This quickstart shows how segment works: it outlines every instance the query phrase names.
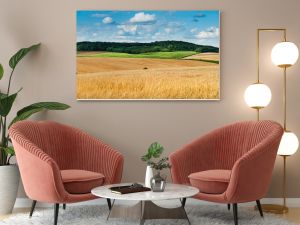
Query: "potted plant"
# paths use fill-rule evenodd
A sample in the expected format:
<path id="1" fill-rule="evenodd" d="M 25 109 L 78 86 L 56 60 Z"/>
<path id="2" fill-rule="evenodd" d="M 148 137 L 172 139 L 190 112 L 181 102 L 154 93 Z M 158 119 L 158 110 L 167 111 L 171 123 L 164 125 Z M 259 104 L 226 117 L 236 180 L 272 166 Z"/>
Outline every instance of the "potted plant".
<path id="1" fill-rule="evenodd" d="M 149 146 L 147 154 L 146 154 L 141 157 L 142 161 L 148 162 L 147 163 L 147 167 L 145 179 L 145 186 L 147 187 L 151 187 L 152 190 L 156 192 L 164 191 L 166 180 L 166 178 L 161 176 L 160 171 L 166 168 L 170 168 L 171 166 L 168 161 L 168 157 L 164 157 L 160 159 L 159 159 L 164 150 L 164 148 L 160 143 L 156 142 L 154 142 Z M 153 176 L 152 168 L 153 169 L 155 169 L 157 173 Z M 154 162 L 153 159 L 158 159 Z"/>
<path id="2" fill-rule="evenodd" d="M 15 202 L 18 188 L 19 180 L 19 171 L 17 165 L 10 164 L 10 160 L 15 154 L 8 132 L 7 132 L 9 127 L 16 122 L 27 119 L 32 115 L 36 113 L 47 109 L 50 110 L 64 110 L 70 107 L 66 104 L 55 102 L 41 102 L 35 103 L 25 107 L 18 111 L 16 116 L 9 122 L 7 118 L 18 95 L 21 92 L 22 88 L 18 91 L 14 93 L 10 94 L 11 88 L 11 84 L 13 75 L 18 64 L 28 53 L 38 48 L 41 44 L 37 44 L 29 47 L 20 49 L 19 51 L 10 58 L 9 65 L 11 69 L 9 79 L 6 90 L 1 90 L 0 93 L 0 162 L 0 215 L 4 214 L 11 213 Z M 3 66 L 0 63 L 0 80 L 3 78 L 4 72 Z"/>

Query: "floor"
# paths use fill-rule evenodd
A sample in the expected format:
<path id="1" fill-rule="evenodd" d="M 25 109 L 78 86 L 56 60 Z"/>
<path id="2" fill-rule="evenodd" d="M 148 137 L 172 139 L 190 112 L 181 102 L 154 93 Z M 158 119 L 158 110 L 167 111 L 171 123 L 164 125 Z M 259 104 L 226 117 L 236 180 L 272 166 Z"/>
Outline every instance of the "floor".
<path id="1" fill-rule="evenodd" d="M 300 224 L 300 208 L 289 208 L 289 212 L 286 214 L 282 215 L 283 218 L 285 218 L 290 221 L 295 223 Z"/>
<path id="2" fill-rule="evenodd" d="M 0 221 L 9 217 L 14 214 L 20 213 L 29 212 L 30 209 L 28 208 L 16 208 L 18 209 L 14 209 L 12 214 L 4 215 L 1 216 L 0 214 Z"/>
<path id="3" fill-rule="evenodd" d="M 282 217 L 287 219 L 288 220 L 295 223 L 300 224 L 300 208 L 289 208 L 289 212 L 287 214 L 281 215 Z M 0 216 L 0 221 L 14 214 L 26 212 L 30 213 L 29 212 L 29 208 L 18 208 L 13 211 L 13 214 L 6 215 L 4 216 Z"/>

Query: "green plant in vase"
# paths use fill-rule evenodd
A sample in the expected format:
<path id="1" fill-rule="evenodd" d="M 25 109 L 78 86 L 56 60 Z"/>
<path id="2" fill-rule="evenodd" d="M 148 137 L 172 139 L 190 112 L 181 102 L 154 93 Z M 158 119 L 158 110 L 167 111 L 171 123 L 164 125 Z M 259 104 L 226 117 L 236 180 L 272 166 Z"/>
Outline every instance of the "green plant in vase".
<path id="1" fill-rule="evenodd" d="M 161 155 L 164 151 L 164 147 L 159 143 L 157 142 L 153 142 L 149 147 L 147 153 L 141 157 L 141 160 L 147 162 L 147 168 L 145 180 L 145 184 L 147 187 L 151 187 L 153 191 L 164 191 L 166 180 L 166 178 L 161 176 L 160 171 L 167 168 L 172 168 L 168 160 L 168 157 L 164 157 L 160 159 Z M 157 173 L 153 176 L 152 170 L 150 173 L 150 168 L 155 169 Z M 153 178 L 149 179 L 149 176 Z"/>
<path id="2" fill-rule="evenodd" d="M 11 157 L 15 155 L 14 149 L 11 142 L 8 132 L 8 128 L 13 124 L 19 121 L 25 120 L 34 114 L 40 112 L 44 110 L 64 110 L 69 108 L 70 106 L 62 103 L 56 102 L 40 102 L 32 104 L 23 108 L 19 110 L 14 118 L 10 121 L 8 121 L 8 117 L 10 113 L 14 103 L 17 97 L 20 93 L 22 89 L 21 87 L 16 93 L 11 93 L 11 89 L 12 79 L 16 68 L 18 64 L 29 52 L 33 51 L 38 48 L 41 44 L 36 44 L 26 48 L 22 48 L 15 54 L 10 58 L 9 63 L 11 70 L 6 90 L 1 89 L 0 92 L 0 162 L 0 215 L 2 214 L 11 213 L 16 197 L 18 187 L 19 179 L 19 174 L 18 169 L 16 165 L 10 165 L 10 161 Z M 0 63 L 0 81 L 4 75 L 4 68 Z M 9 199 L 8 200 L 7 196 L 14 196 Z"/>
<path id="3" fill-rule="evenodd" d="M 168 161 L 169 160 L 168 157 L 164 157 L 159 160 L 160 161 L 155 162 L 151 161 L 149 162 L 151 167 L 151 168 L 155 169 L 159 174 L 160 172 L 160 171 L 164 169 L 171 168 L 171 166 Z"/>

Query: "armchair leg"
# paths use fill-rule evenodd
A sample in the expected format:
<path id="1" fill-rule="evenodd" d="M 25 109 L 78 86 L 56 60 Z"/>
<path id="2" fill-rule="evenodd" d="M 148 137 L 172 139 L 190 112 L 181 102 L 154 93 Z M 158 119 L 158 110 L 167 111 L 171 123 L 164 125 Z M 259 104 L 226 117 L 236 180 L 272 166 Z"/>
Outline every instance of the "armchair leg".
<path id="1" fill-rule="evenodd" d="M 233 210 L 234 220 L 234 224 L 237 225 L 238 225 L 238 208 L 237 203 L 234 203 L 233 206 Z"/>
<path id="2" fill-rule="evenodd" d="M 54 225 L 57 225 L 58 218 L 59 208 L 59 204 L 54 204 Z"/>
<path id="3" fill-rule="evenodd" d="M 183 198 L 181 202 L 182 204 L 183 209 L 184 208 L 186 203 L 186 198 Z"/>
<path id="4" fill-rule="evenodd" d="M 264 217 L 262 209 L 260 202 L 260 200 L 256 200 L 257 206 L 258 209 L 261 217 Z"/>
<path id="5" fill-rule="evenodd" d="M 230 209 L 230 204 L 227 204 L 227 207 L 229 211 Z"/>
<path id="6" fill-rule="evenodd" d="M 66 208 L 66 204 L 63 204 L 63 210 L 67 209 Z"/>
<path id="7" fill-rule="evenodd" d="M 33 199 L 31 208 L 30 212 L 29 217 L 32 217 L 34 210 L 37 202 L 38 201 L 34 200 Z"/>
<path id="8" fill-rule="evenodd" d="M 108 198 L 107 197 L 107 202 L 109 210 L 111 210 L 112 206 L 111 204 L 111 200 Z"/>

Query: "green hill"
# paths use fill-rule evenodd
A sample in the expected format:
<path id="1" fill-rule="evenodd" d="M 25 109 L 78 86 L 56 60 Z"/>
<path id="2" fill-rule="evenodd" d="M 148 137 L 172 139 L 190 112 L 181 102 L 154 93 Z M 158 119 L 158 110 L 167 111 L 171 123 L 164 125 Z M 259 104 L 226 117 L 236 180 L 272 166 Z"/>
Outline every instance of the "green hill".
<path id="1" fill-rule="evenodd" d="M 187 42 L 179 41 L 155 41 L 157 42 L 145 43 L 131 43 L 109 42 L 77 42 L 77 52 L 84 51 L 95 51 L 116 52 L 123 53 L 136 54 L 154 52 L 163 52 L 186 51 L 194 51 L 199 53 L 212 52 L 219 52 L 219 48 L 213 46 L 199 45 Z"/>

